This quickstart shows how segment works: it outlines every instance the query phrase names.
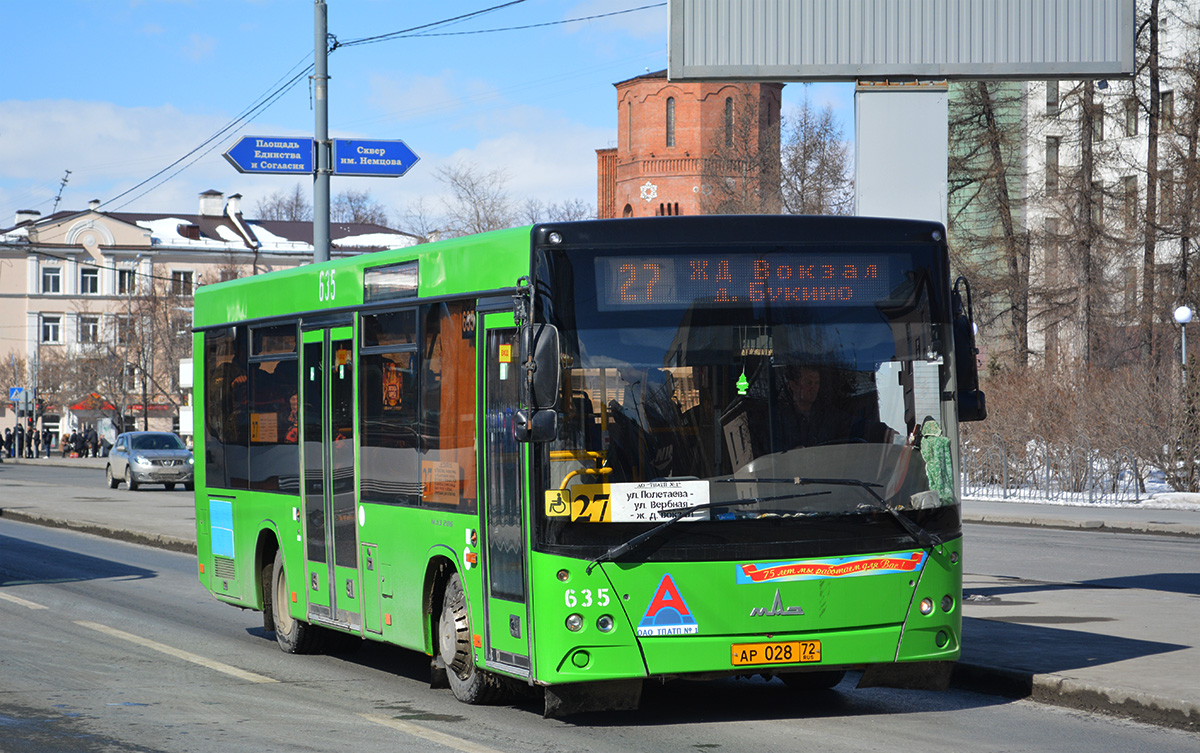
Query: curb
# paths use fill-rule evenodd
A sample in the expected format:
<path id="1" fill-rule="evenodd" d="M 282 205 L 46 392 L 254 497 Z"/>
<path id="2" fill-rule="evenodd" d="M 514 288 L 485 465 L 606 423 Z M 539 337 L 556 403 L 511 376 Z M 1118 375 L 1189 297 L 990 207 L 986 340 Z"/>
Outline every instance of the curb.
<path id="1" fill-rule="evenodd" d="M 67 521 L 40 515 L 0 508 L 0 517 L 16 521 L 56 528 L 62 528 L 122 541 L 173 551 L 195 555 L 197 551 L 196 543 L 190 540 L 158 534 L 145 534 L 96 524 Z"/>
<path id="2" fill-rule="evenodd" d="M 1200 731 L 1200 704 L 1190 701 L 1092 684 L 1055 674 L 1037 674 L 1006 668 L 960 661 L 953 669 L 951 685 L 958 689 L 1017 699 L 1028 699 L 1041 703 L 1085 711 L 1121 717 L 1144 723 L 1195 732 Z"/>
<path id="3" fill-rule="evenodd" d="M 991 525 L 1003 525 L 1048 528 L 1070 530 L 1083 530 L 1103 532 L 1166 535 L 1200 538 L 1200 527 L 1182 524 L 1153 522 L 1121 524 L 1102 520 L 1076 520 L 1021 516 L 963 513 L 961 522 Z"/>

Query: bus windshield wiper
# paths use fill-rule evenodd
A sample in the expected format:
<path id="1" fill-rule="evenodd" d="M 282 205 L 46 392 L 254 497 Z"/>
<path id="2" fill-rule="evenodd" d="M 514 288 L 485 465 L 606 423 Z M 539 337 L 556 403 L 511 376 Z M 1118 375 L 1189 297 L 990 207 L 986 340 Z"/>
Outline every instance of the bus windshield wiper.
<path id="1" fill-rule="evenodd" d="M 611 561 L 636 549 L 660 533 L 696 512 L 701 510 L 752 504 L 762 502 L 828 494 L 828 492 L 814 492 L 798 495 L 792 494 L 761 498 L 753 498 L 703 503 L 680 509 L 679 515 L 663 522 L 653 528 L 635 536 L 623 543 L 611 548 L 591 561 L 586 570 L 589 575 L 596 565 L 606 561 Z"/>
<path id="2" fill-rule="evenodd" d="M 890 514 L 897 522 L 918 544 L 921 548 L 931 550 L 942 545 L 943 541 L 939 536 L 928 531 L 904 515 L 896 508 L 888 504 L 874 489 L 882 484 L 847 478 L 808 478 L 804 477 L 782 478 L 732 478 L 717 479 L 713 482 L 738 483 L 773 483 L 801 485 L 821 484 L 849 486 L 854 486 L 864 489 L 874 499 L 866 505 L 872 509 Z"/>

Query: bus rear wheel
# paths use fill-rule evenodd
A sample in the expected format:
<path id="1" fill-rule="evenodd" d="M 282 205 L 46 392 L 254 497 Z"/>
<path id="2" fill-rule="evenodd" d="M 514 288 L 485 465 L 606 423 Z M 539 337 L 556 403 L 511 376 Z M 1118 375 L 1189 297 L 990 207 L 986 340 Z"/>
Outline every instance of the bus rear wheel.
<path id="1" fill-rule="evenodd" d="M 439 657 L 444 665 L 451 690 L 459 701 L 470 704 L 487 704 L 503 700 L 505 688 L 500 678 L 477 667 L 474 662 L 470 621 L 461 581 L 457 573 L 452 573 L 444 589 L 442 607 L 438 622 L 438 647 Z"/>
<path id="2" fill-rule="evenodd" d="M 288 605 L 292 602 L 281 551 L 277 550 L 272 571 L 272 598 L 270 599 L 276 639 L 282 650 L 287 653 L 298 654 L 306 654 L 315 653 L 319 648 L 320 630 L 314 626 L 291 616 Z"/>

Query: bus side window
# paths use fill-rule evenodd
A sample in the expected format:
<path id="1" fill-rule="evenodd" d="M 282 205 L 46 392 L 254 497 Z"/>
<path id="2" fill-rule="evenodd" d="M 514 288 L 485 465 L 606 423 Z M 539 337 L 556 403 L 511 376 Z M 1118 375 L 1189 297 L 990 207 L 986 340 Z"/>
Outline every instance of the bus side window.
<path id="1" fill-rule="evenodd" d="M 420 478 L 419 463 L 420 441 L 418 425 L 416 327 L 415 311 L 408 310 L 363 316 L 363 351 L 360 355 L 360 475 L 362 500 L 368 502 L 415 505 L 420 503 Z"/>
<path id="2" fill-rule="evenodd" d="M 205 435 L 204 460 L 207 486 L 215 488 L 244 489 L 248 488 L 248 442 L 250 415 L 248 376 L 248 335 L 246 326 L 239 326 L 205 332 Z"/>
<path id="3" fill-rule="evenodd" d="M 421 424 L 422 438 L 421 463 L 422 501 L 425 505 L 452 506 L 459 512 L 474 512 L 476 508 L 476 423 L 475 419 L 476 369 L 475 329 L 467 326 L 468 316 L 474 313 L 474 302 L 449 302 L 423 306 L 424 330 L 421 357 Z"/>

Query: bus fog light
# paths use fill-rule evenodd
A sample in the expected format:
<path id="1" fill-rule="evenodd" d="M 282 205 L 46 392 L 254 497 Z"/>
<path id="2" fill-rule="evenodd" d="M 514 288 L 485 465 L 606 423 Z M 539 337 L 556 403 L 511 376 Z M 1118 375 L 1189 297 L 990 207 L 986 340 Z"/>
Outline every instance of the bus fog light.
<path id="1" fill-rule="evenodd" d="M 564 569 L 560 569 L 556 575 L 559 580 L 564 583 L 568 581 L 570 577 L 568 570 Z"/>
<path id="2" fill-rule="evenodd" d="M 590 652 L 583 649 L 572 654 L 571 659 L 573 665 L 580 669 L 586 668 L 590 663 Z"/>
<path id="3" fill-rule="evenodd" d="M 949 640 L 948 634 L 944 631 L 938 631 L 935 637 L 935 643 L 938 648 L 945 648 Z"/>
<path id="4" fill-rule="evenodd" d="M 955 602 L 954 598 L 950 595 L 944 595 L 941 601 L 941 607 L 943 611 L 949 613 L 954 608 Z"/>
<path id="5" fill-rule="evenodd" d="M 575 613 L 577 614 L 572 614 L 567 617 L 565 622 L 567 629 L 573 632 L 577 632 L 581 630 L 584 622 L 582 615 Z"/>
<path id="6" fill-rule="evenodd" d="M 607 614 L 600 616 L 597 620 L 597 627 L 600 631 L 605 633 L 610 632 L 615 628 L 615 622 L 612 616 Z"/>
<path id="7" fill-rule="evenodd" d="M 548 236 L 548 241 L 552 244 L 562 244 L 563 238 L 561 234 L 557 232 L 551 232 Z"/>
<path id="8" fill-rule="evenodd" d="M 922 615 L 930 615 L 934 609 L 934 604 L 931 598 L 925 597 L 920 603 L 919 610 Z"/>

